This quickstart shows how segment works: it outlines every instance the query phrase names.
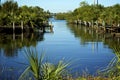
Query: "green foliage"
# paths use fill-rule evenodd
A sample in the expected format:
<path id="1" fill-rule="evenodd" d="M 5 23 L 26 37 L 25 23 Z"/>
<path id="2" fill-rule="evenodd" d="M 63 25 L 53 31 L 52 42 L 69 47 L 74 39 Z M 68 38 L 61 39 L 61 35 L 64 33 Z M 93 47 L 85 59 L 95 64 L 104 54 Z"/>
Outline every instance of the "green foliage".
<path id="1" fill-rule="evenodd" d="M 57 13 L 56 15 L 55 13 L 55 18 L 61 20 L 65 20 L 68 14 L 69 13 Z"/>
<path id="2" fill-rule="evenodd" d="M 90 5 L 85 1 L 84 1 L 80 3 L 80 7 L 76 8 L 73 12 L 63 13 L 61 16 L 60 12 L 57 16 L 59 20 L 60 19 L 64 17 L 64 19 L 66 19 L 69 23 L 73 23 L 75 20 L 90 21 L 90 22 L 98 20 L 99 23 L 103 23 L 101 22 L 106 21 L 104 22 L 110 25 L 114 22 L 116 25 L 120 23 L 120 4 L 116 4 L 112 6 L 107 7 L 103 7 L 105 6 L 99 4 L 97 5 Z"/>
<path id="3" fill-rule="evenodd" d="M 112 80 L 119 80 L 120 78 L 120 47 L 118 46 L 116 47 L 112 47 L 116 55 L 111 61 L 107 67 L 106 69 L 105 67 L 105 71 L 104 69 L 102 73 L 100 73 L 104 76 L 108 76 L 107 77 L 112 78 Z"/>
<path id="4" fill-rule="evenodd" d="M 44 77 L 43 75 L 43 80 L 59 80 L 57 79 L 62 80 L 63 80 L 63 74 L 64 74 L 66 70 L 65 69 L 69 64 L 70 63 L 65 63 L 61 60 L 62 61 L 59 61 L 57 65 L 49 63 L 48 62 L 43 64 L 42 67 L 43 73 Z"/>
<path id="5" fill-rule="evenodd" d="M 17 2 L 14 2 L 10 0 L 11 1 L 7 1 L 3 4 L 2 5 L 2 11 L 8 13 L 16 12 L 17 9 L 18 11 L 18 6 Z"/>
<path id="6" fill-rule="evenodd" d="M 80 2 L 80 7 L 86 6 L 90 5 L 85 1 L 81 1 L 83 2 Z"/>
<path id="7" fill-rule="evenodd" d="M 79 77 L 75 80 L 86 80 L 88 79 L 81 77 Z"/>
<path id="8" fill-rule="evenodd" d="M 28 50 L 25 50 L 26 56 L 27 61 L 28 59 L 29 65 L 22 74 L 19 79 L 22 80 L 23 76 L 29 73 L 30 72 L 31 72 L 33 76 L 37 79 L 40 79 L 41 75 L 40 77 L 40 73 L 42 70 L 41 71 L 41 67 L 43 60 L 44 56 L 42 53 L 39 59 L 38 54 L 37 52 L 30 49 L 26 49 Z"/>
<path id="9" fill-rule="evenodd" d="M 6 26 L 11 26 L 14 21 L 15 23 L 15 25 L 20 25 L 22 20 L 24 22 L 24 26 L 28 26 L 33 28 L 34 27 L 39 27 L 43 26 L 43 21 L 47 21 L 50 16 L 50 12 L 49 11 L 45 11 L 41 8 L 37 6 L 33 7 L 24 6 L 20 7 L 19 8 L 17 2 L 11 1 L 7 1 L 1 5 L 0 14 L 0 26 L 4 26 L 8 25 Z"/>
<path id="10" fill-rule="evenodd" d="M 19 80 L 22 80 L 25 76 L 26 75 L 30 72 L 33 76 L 35 79 L 40 80 L 63 80 L 63 74 L 65 73 L 66 69 L 65 69 L 69 64 L 70 63 L 65 63 L 61 60 L 62 61 L 59 61 L 57 65 L 47 62 L 44 62 L 43 64 L 44 54 L 41 54 L 40 58 L 38 55 L 39 55 L 36 50 L 28 49 L 25 50 L 26 56 L 27 61 L 28 59 L 29 65 L 28 66 L 24 71 L 19 78 Z"/>
<path id="11" fill-rule="evenodd" d="M 99 17 L 99 15 L 100 15 L 102 10 L 104 9 L 103 6 L 99 5 L 97 6 L 89 5 L 86 3 L 81 3 L 81 7 L 80 7 L 76 9 L 72 12 L 73 16 L 70 17 L 76 17 L 76 18 L 72 20 L 74 21 L 75 20 L 79 20 L 77 19 L 84 21 L 92 21 L 92 20 L 96 21 Z M 70 19 L 69 18 L 69 20 L 70 20 Z"/>

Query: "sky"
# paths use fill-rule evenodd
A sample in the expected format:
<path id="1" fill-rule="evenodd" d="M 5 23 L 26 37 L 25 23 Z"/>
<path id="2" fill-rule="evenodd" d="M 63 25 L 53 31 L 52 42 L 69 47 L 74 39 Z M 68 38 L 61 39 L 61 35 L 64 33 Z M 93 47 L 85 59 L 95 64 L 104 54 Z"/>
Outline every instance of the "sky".
<path id="1" fill-rule="evenodd" d="M 87 4 L 93 4 L 94 2 L 94 0 L 15 0 L 13 1 L 17 1 L 19 6 L 27 5 L 28 6 L 38 6 L 44 9 L 45 10 L 49 10 L 51 12 L 55 13 L 60 12 L 64 12 L 73 11 L 74 9 L 79 7 L 81 1 L 85 1 L 89 3 Z M 110 6 L 115 4 L 118 3 L 120 4 L 120 0 L 99 0 L 99 4 L 101 4 L 105 6 Z"/>

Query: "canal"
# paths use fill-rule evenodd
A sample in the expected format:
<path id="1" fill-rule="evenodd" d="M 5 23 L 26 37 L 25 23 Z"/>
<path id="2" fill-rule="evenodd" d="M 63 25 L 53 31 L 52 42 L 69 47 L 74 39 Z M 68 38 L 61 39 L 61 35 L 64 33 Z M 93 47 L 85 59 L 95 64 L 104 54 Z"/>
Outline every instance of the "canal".
<path id="1" fill-rule="evenodd" d="M 27 64 L 24 53 L 25 48 L 30 48 L 28 47 L 34 48 L 38 49 L 36 50 L 41 54 L 43 51 L 45 54 L 45 59 L 49 62 L 56 63 L 60 60 L 64 59 L 66 61 L 71 61 L 71 65 L 68 68 L 69 71 L 76 76 L 77 75 L 78 75 L 85 71 L 86 72 L 93 75 L 99 70 L 101 70 L 107 67 L 107 66 L 114 57 L 116 55 L 113 53 L 113 49 L 111 47 L 113 44 L 116 45 L 118 44 L 118 40 L 114 41 L 108 37 L 107 36 L 107 39 L 105 35 L 97 34 L 96 31 L 90 29 L 79 25 L 80 26 L 74 25 L 68 25 L 66 21 L 64 20 L 56 20 L 52 18 L 51 20 L 53 25 L 54 25 L 53 30 L 53 32 L 47 31 L 45 32 L 47 33 L 24 33 L 19 35 L 17 34 L 1 34 L 0 37 L 0 79 L 14 80 L 18 78 L 23 71 L 27 66 L 27 65 L 21 63 L 25 63 Z"/>

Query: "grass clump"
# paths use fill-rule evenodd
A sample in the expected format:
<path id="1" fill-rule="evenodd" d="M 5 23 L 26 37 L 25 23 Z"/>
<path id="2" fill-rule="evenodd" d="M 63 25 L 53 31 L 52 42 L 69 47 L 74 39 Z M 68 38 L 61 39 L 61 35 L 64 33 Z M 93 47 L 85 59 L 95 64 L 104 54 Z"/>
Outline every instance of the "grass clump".
<path id="1" fill-rule="evenodd" d="M 26 58 L 28 62 L 29 63 L 27 67 L 24 71 L 19 78 L 19 80 L 22 80 L 25 76 L 26 74 L 30 73 L 35 80 L 63 80 L 63 77 L 66 77 L 64 76 L 66 72 L 66 67 L 69 66 L 69 63 L 66 63 L 62 61 L 64 60 L 60 60 L 56 65 L 48 62 L 44 62 L 43 59 L 44 61 L 44 53 L 43 53 L 39 56 L 38 57 L 38 52 L 36 50 L 30 49 L 26 49 L 25 52 Z"/>
<path id="2" fill-rule="evenodd" d="M 67 67 L 71 64 L 68 62 L 64 62 L 64 60 L 60 60 L 57 64 L 54 64 L 49 62 L 45 62 L 44 59 L 44 53 L 43 53 L 39 56 L 38 52 L 35 50 L 29 48 L 25 50 L 26 60 L 27 58 L 28 63 L 29 63 L 27 67 L 24 71 L 19 78 L 19 80 L 27 79 L 28 80 L 120 80 L 120 52 L 119 50 L 115 48 L 114 50 L 115 50 L 116 55 L 110 63 L 106 69 L 100 71 L 100 72 L 101 73 L 96 76 L 87 75 L 87 74 L 83 76 L 78 76 L 77 78 L 73 78 L 72 75 L 73 74 L 68 74 L 67 69 L 66 71 L 66 67 Z M 23 77 L 27 76 L 27 78 L 25 78 Z M 29 73 L 30 75 L 30 76 L 28 75 Z"/>

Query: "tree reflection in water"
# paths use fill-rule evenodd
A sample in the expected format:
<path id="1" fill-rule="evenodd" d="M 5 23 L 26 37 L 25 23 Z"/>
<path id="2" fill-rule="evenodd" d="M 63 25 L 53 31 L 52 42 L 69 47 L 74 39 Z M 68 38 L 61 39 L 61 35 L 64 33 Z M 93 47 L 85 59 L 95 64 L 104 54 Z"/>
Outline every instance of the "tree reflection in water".
<path id="1" fill-rule="evenodd" d="M 114 50 L 114 48 L 118 47 L 116 48 L 120 47 L 119 43 L 120 45 L 120 37 L 114 37 L 112 36 L 108 33 L 99 33 L 99 31 L 91 28 L 90 27 L 86 27 L 78 25 L 75 25 L 69 24 L 69 27 L 72 33 L 74 33 L 75 37 L 79 38 L 81 41 L 80 40 L 81 44 L 86 45 L 90 42 L 95 42 L 95 43 L 99 42 L 103 42 L 104 45 L 106 46 L 106 45 L 110 48 Z"/>
<path id="2" fill-rule="evenodd" d="M 45 34 L 43 33 L 26 33 L 18 34 L 12 33 L 14 34 L 9 34 L 1 33 L 0 38 L 0 49 L 4 51 L 3 52 L 4 54 L 2 55 L 9 57 L 17 56 L 17 52 L 19 48 L 20 50 L 22 47 L 26 47 L 35 46 L 37 45 L 37 41 L 43 41 L 44 39 L 43 35 Z"/>
<path id="3" fill-rule="evenodd" d="M 104 70 L 101 71 L 103 72 L 102 75 L 104 76 L 113 77 L 118 77 L 119 79 L 120 75 L 120 37 L 114 37 L 110 35 L 112 34 L 108 33 L 101 33 L 101 34 L 96 30 L 88 27 L 73 25 L 69 25 L 69 27 L 72 33 L 73 32 L 75 36 L 76 37 L 77 37 L 81 40 L 81 44 L 86 45 L 87 45 L 88 42 L 97 42 L 95 43 L 99 42 L 103 42 L 103 43 L 105 46 L 107 45 L 111 50 L 112 48 L 114 55 L 115 53 L 115 56 Z M 105 71 L 105 74 L 103 74 L 104 73 Z"/>
<path id="4" fill-rule="evenodd" d="M 103 69 L 104 76 L 113 77 L 117 80 L 117 77 L 119 80 L 120 76 L 120 44 L 119 46 L 120 42 L 119 40 L 120 40 L 119 38 L 114 38 L 112 39 L 111 39 L 105 43 L 108 44 L 111 49 L 113 49 L 113 51 L 115 54 L 116 55 L 111 61 L 105 69 L 104 71 Z M 114 44 L 113 42 L 114 40 Z"/>

